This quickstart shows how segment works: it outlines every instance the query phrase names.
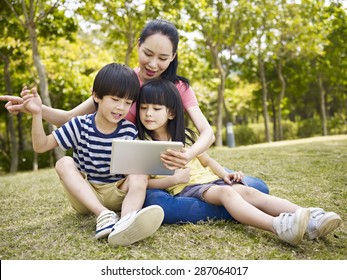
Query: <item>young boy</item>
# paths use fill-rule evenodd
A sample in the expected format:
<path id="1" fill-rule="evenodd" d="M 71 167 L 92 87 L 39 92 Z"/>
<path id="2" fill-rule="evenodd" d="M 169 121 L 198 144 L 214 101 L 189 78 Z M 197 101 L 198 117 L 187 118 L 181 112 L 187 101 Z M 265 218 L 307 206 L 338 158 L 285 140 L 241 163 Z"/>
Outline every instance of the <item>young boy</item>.
<path id="1" fill-rule="evenodd" d="M 124 119 L 133 103 L 137 99 L 140 88 L 138 79 L 134 71 L 126 66 L 112 63 L 103 67 L 95 77 L 92 93 L 97 113 L 76 117 L 49 135 L 45 134 L 42 122 L 42 101 L 35 89 L 30 90 L 24 89 L 22 93 L 25 107 L 32 115 L 32 141 L 35 152 L 42 153 L 50 150 L 58 146 L 64 150 L 73 148 L 73 159 L 66 156 L 55 165 L 72 207 L 78 212 L 84 214 L 93 213 L 97 216 L 96 239 L 107 237 L 110 245 L 130 245 L 153 234 L 161 225 L 164 215 L 162 207 L 155 205 L 141 209 L 144 202 L 148 180 L 146 175 L 131 175 L 127 176 L 110 174 L 111 146 L 113 139 L 136 139 L 138 133 L 134 124 Z M 116 213 L 121 210 L 121 220 Z"/>

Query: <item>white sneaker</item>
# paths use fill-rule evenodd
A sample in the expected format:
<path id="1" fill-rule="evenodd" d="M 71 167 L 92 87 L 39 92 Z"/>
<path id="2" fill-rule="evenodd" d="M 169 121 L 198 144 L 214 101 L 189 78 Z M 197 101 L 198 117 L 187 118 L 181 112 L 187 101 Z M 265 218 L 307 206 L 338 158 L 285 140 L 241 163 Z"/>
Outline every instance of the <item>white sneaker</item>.
<path id="1" fill-rule="evenodd" d="M 114 226 L 111 232 L 108 237 L 108 243 L 113 246 L 120 245 L 126 246 L 148 237 L 155 233 L 162 223 L 164 216 L 164 211 L 160 206 L 156 205 L 152 205 L 137 211 L 130 213 L 124 217 L 119 220 Z"/>
<path id="2" fill-rule="evenodd" d="M 101 212 L 97 218 L 97 221 L 95 238 L 98 239 L 104 238 L 108 236 L 111 232 L 113 227 L 119 219 L 119 216 L 114 212 L 109 210 L 105 210 Z"/>
<path id="3" fill-rule="evenodd" d="M 308 225 L 306 231 L 310 240 L 317 238 L 323 237 L 327 235 L 339 227 L 342 222 L 342 221 L 341 217 L 337 214 L 333 212 L 325 212 L 323 209 L 319 208 L 309 208 L 311 214 Z"/>
<path id="4" fill-rule="evenodd" d="M 297 245 L 302 241 L 304 234 L 306 230 L 310 215 L 310 210 L 306 208 L 300 208 L 294 213 L 282 213 L 277 217 L 274 218 L 273 222 L 273 226 L 278 236 L 281 240 L 286 242 L 293 246 Z"/>

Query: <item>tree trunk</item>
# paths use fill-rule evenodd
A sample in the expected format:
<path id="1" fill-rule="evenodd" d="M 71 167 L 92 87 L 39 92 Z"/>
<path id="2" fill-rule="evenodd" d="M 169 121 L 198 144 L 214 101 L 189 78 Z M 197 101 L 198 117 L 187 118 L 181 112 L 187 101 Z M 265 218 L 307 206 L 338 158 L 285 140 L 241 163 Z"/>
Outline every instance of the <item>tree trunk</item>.
<path id="1" fill-rule="evenodd" d="M 279 79 L 281 84 L 281 89 L 280 94 L 278 100 L 278 116 L 277 114 L 278 122 L 278 132 L 279 140 L 283 140 L 283 135 L 282 116 L 282 101 L 285 95 L 286 87 L 286 82 L 283 73 L 283 69 L 282 60 L 280 59 L 277 70 Z"/>
<path id="2" fill-rule="evenodd" d="M 14 173 L 18 171 L 18 144 L 15 131 L 14 122 L 14 118 L 9 112 L 8 114 L 8 120 L 7 124 L 8 128 L 8 132 L 10 136 L 11 158 L 10 168 L 9 172 Z M 13 93 L 11 85 L 10 69 L 10 61 L 8 57 L 2 54 L 0 54 L 0 56 L 4 63 L 4 77 L 5 81 L 6 91 L 8 95 L 12 95 Z"/>
<path id="3" fill-rule="evenodd" d="M 19 151 L 23 151 L 26 150 L 26 143 L 25 139 L 23 135 L 23 113 L 19 113 L 17 116 L 17 120 L 18 126 L 17 131 L 18 135 Z"/>
<path id="4" fill-rule="evenodd" d="M 265 129 L 265 133 L 266 141 L 269 142 L 271 141 L 269 127 L 269 117 L 267 105 L 268 92 L 265 74 L 265 68 L 264 63 L 261 56 L 260 45 L 260 39 L 259 37 L 258 44 L 258 65 L 262 88 L 262 101 L 263 113 Z"/>
<path id="5" fill-rule="evenodd" d="M 323 83 L 323 79 L 322 74 L 320 71 L 318 74 L 318 82 L 320 93 L 320 100 L 321 114 L 322 128 L 323 132 L 323 136 L 327 136 L 328 135 L 327 126 L 326 106 L 325 97 L 326 96 L 325 89 Z"/>
<path id="6" fill-rule="evenodd" d="M 38 163 L 38 153 L 34 152 L 33 163 L 33 171 L 38 171 L 39 168 Z"/>
<path id="7" fill-rule="evenodd" d="M 218 75 L 220 80 L 220 84 L 218 85 L 217 106 L 217 110 L 216 131 L 216 137 L 215 146 L 219 147 L 224 145 L 223 144 L 222 134 L 223 124 L 223 107 L 224 101 L 225 79 L 225 72 L 223 68 L 222 64 L 219 58 L 218 53 L 217 47 L 210 44 L 211 54 L 212 52 L 213 59 L 218 70 Z"/>
<path id="8" fill-rule="evenodd" d="M 273 96 L 270 91 L 270 98 L 271 104 L 270 106 L 272 114 L 272 118 L 271 118 L 273 125 L 273 139 L 274 141 L 278 141 L 279 138 L 277 118 L 277 112 L 275 104 L 275 101 Z"/>
<path id="9" fill-rule="evenodd" d="M 220 74 L 220 84 L 218 87 L 217 109 L 217 129 L 216 144 L 217 148 L 219 146 L 223 146 L 222 132 L 223 128 L 223 107 L 224 97 L 225 79 L 224 72 Z"/>
<path id="10" fill-rule="evenodd" d="M 29 21 L 27 25 L 26 25 L 30 35 L 30 39 L 32 50 L 32 57 L 39 76 L 39 86 L 40 90 L 39 92 L 43 102 L 45 105 L 51 107 L 51 102 L 48 91 L 48 84 L 46 71 L 44 66 L 41 61 L 41 58 L 39 54 L 38 47 L 37 33 L 36 31 L 34 22 L 30 21 Z M 58 147 L 54 149 L 55 160 L 56 159 L 57 160 L 61 158 L 64 154 L 62 150 Z M 48 129 L 50 134 L 55 128 L 52 124 L 48 124 Z M 37 159 L 36 155 L 34 158 Z M 37 162 L 36 165 L 37 167 Z"/>
<path id="11" fill-rule="evenodd" d="M 129 30 L 126 31 L 127 37 L 127 47 L 125 57 L 125 65 L 129 65 L 130 63 L 131 54 L 134 47 L 134 35 L 132 30 L 131 21 L 130 23 Z"/>

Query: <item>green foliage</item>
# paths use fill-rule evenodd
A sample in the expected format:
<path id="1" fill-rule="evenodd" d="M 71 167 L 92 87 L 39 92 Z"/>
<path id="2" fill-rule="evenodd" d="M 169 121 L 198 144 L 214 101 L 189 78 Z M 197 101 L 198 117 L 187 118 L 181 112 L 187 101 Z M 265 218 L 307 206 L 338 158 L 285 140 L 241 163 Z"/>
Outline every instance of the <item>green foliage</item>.
<path id="1" fill-rule="evenodd" d="M 284 140 L 322 134 L 322 126 L 320 118 L 321 107 L 317 82 L 317 72 L 322 73 L 328 121 L 329 134 L 345 133 L 347 116 L 346 99 L 347 77 L 347 17 L 346 8 L 341 1 L 280 1 L 276 0 L 262 1 L 161 1 L 157 0 L 135 1 L 90 1 L 78 0 L 72 6 L 70 1 L 58 1 L 55 9 L 50 10 L 52 2 L 36 1 L 36 15 L 40 46 L 39 51 L 48 76 L 50 98 L 54 107 L 67 110 L 75 107 L 90 96 L 90 88 L 96 72 L 104 65 L 112 61 L 129 64 L 132 68 L 138 66 L 136 45 L 140 32 L 147 21 L 154 18 L 164 18 L 173 22 L 179 29 L 180 37 L 178 52 L 179 61 L 178 74 L 189 78 L 197 96 L 201 110 L 215 128 L 218 117 L 217 94 L 222 77 L 218 69 L 224 69 L 225 79 L 223 122 L 231 121 L 240 126 L 239 145 L 265 142 L 263 118 L 262 90 L 259 78 L 259 57 L 264 60 L 268 91 L 267 108 L 271 116 L 275 116 L 281 105 Z M 18 95 L 24 85 L 38 86 L 39 77 L 34 67 L 31 53 L 29 35 L 23 25 L 23 6 L 17 1 L 7 1 L 15 6 L 16 16 L 5 1 L 0 1 L 0 54 L 10 59 L 12 93 Z M 0 114 L 0 136 L 7 142 L 6 111 L 1 105 Z M 279 98 L 281 86 L 277 71 L 281 61 L 286 85 L 284 99 Z M 24 137 L 30 140 L 30 125 L 26 124 L 22 132 Z M 0 73 L 0 92 L 6 93 L 5 81 Z M 0 58 L 0 68 L 4 65 Z M 44 18 L 45 12 L 50 15 Z M 6 149 L 11 145 L 6 143 Z"/>
<path id="2" fill-rule="evenodd" d="M 0 153 L 0 174 L 3 174 L 9 172 L 10 168 L 10 160 L 12 160 L 3 153 Z"/>
<path id="3" fill-rule="evenodd" d="M 59 38 L 63 37 L 70 41 L 74 41 L 76 37 L 76 33 L 78 29 L 78 23 L 76 18 L 70 17 L 66 17 L 64 10 L 53 9 L 50 14 L 48 14 L 46 18 L 38 24 L 38 29 L 39 35 L 47 40 L 51 41 L 55 41 Z"/>
<path id="4" fill-rule="evenodd" d="M 44 52 L 43 58 L 45 63 L 50 87 L 50 95 L 53 107 L 69 110 L 81 103 L 91 96 L 91 90 L 94 78 L 97 72 L 105 65 L 113 61 L 112 55 L 106 50 L 101 50 L 96 46 L 90 42 L 87 42 L 80 38 L 79 38 L 74 42 L 70 43 L 65 39 L 62 38 L 49 44 L 43 48 Z M 96 61 L 93 55 L 93 53 L 98 53 L 98 58 Z"/>
<path id="5" fill-rule="evenodd" d="M 34 154 L 33 150 L 31 149 L 31 150 L 20 151 L 19 162 L 19 170 L 24 171 L 28 171 L 33 170 Z M 43 168 L 52 167 L 53 164 L 51 160 L 52 159 L 52 155 L 51 151 L 46 153 L 40 154 L 37 155 L 38 159 L 38 168 Z"/>
<path id="6" fill-rule="evenodd" d="M 282 122 L 283 132 L 283 140 L 288 140 L 297 139 L 298 137 L 298 127 L 297 123 L 289 121 L 290 120 L 286 120 Z"/>
<path id="7" fill-rule="evenodd" d="M 330 134 L 334 135 L 339 134 L 347 134 L 347 120 L 346 122 L 347 117 L 343 115 L 335 114 L 334 115 L 334 116 L 330 118 L 328 125 L 329 130 Z"/>
<path id="8" fill-rule="evenodd" d="M 236 126 L 234 129 L 235 140 L 236 146 L 247 145 L 253 144 L 257 143 L 257 137 L 253 129 L 246 125 L 238 125 L 240 126 Z"/>
<path id="9" fill-rule="evenodd" d="M 265 129 L 263 123 L 253 123 L 246 125 L 238 125 L 234 126 L 234 130 L 235 140 L 237 146 L 249 145 L 261 143 L 265 142 Z M 296 123 L 289 121 L 282 121 L 283 131 L 283 140 L 290 140 L 299 138 L 298 135 L 298 128 Z"/>
<path id="10" fill-rule="evenodd" d="M 312 118 L 310 119 L 306 119 L 299 122 L 298 127 L 298 136 L 302 138 L 310 137 L 315 136 L 321 135 L 322 128 L 320 122 L 321 121 L 317 118 Z"/>
<path id="11" fill-rule="evenodd" d="M 28 150 L 20 151 L 19 154 L 18 170 L 23 171 L 29 171 L 33 170 L 34 157 L 34 153 L 32 149 Z M 38 156 L 38 168 L 43 168 L 52 167 L 53 165 L 52 159 L 52 155 L 51 151 L 46 153 L 40 154 Z M 10 159 L 11 158 L 4 156 L 4 154 L 0 154 L 0 173 L 8 173 L 10 168 Z"/>

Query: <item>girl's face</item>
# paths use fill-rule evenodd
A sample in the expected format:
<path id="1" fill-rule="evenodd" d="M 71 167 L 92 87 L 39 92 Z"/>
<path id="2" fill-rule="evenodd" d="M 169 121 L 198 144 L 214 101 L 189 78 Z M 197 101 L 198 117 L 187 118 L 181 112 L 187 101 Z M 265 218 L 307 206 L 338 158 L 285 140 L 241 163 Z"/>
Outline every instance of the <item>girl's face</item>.
<path id="1" fill-rule="evenodd" d="M 175 57 L 176 54 L 173 54 L 173 47 L 170 40 L 167 36 L 157 33 L 146 38 L 146 39 L 143 43 L 138 45 L 139 59 L 139 68 L 140 66 L 139 76 L 142 82 L 145 82 L 159 77 L 168 67 L 171 62 Z"/>
<path id="2" fill-rule="evenodd" d="M 174 117 L 173 115 L 167 107 L 163 105 L 153 104 L 141 104 L 139 114 L 140 120 L 144 127 L 149 130 L 154 131 L 159 138 L 158 140 L 164 141 L 168 141 L 170 137 L 167 133 L 167 125 L 168 121 L 173 119 Z"/>

